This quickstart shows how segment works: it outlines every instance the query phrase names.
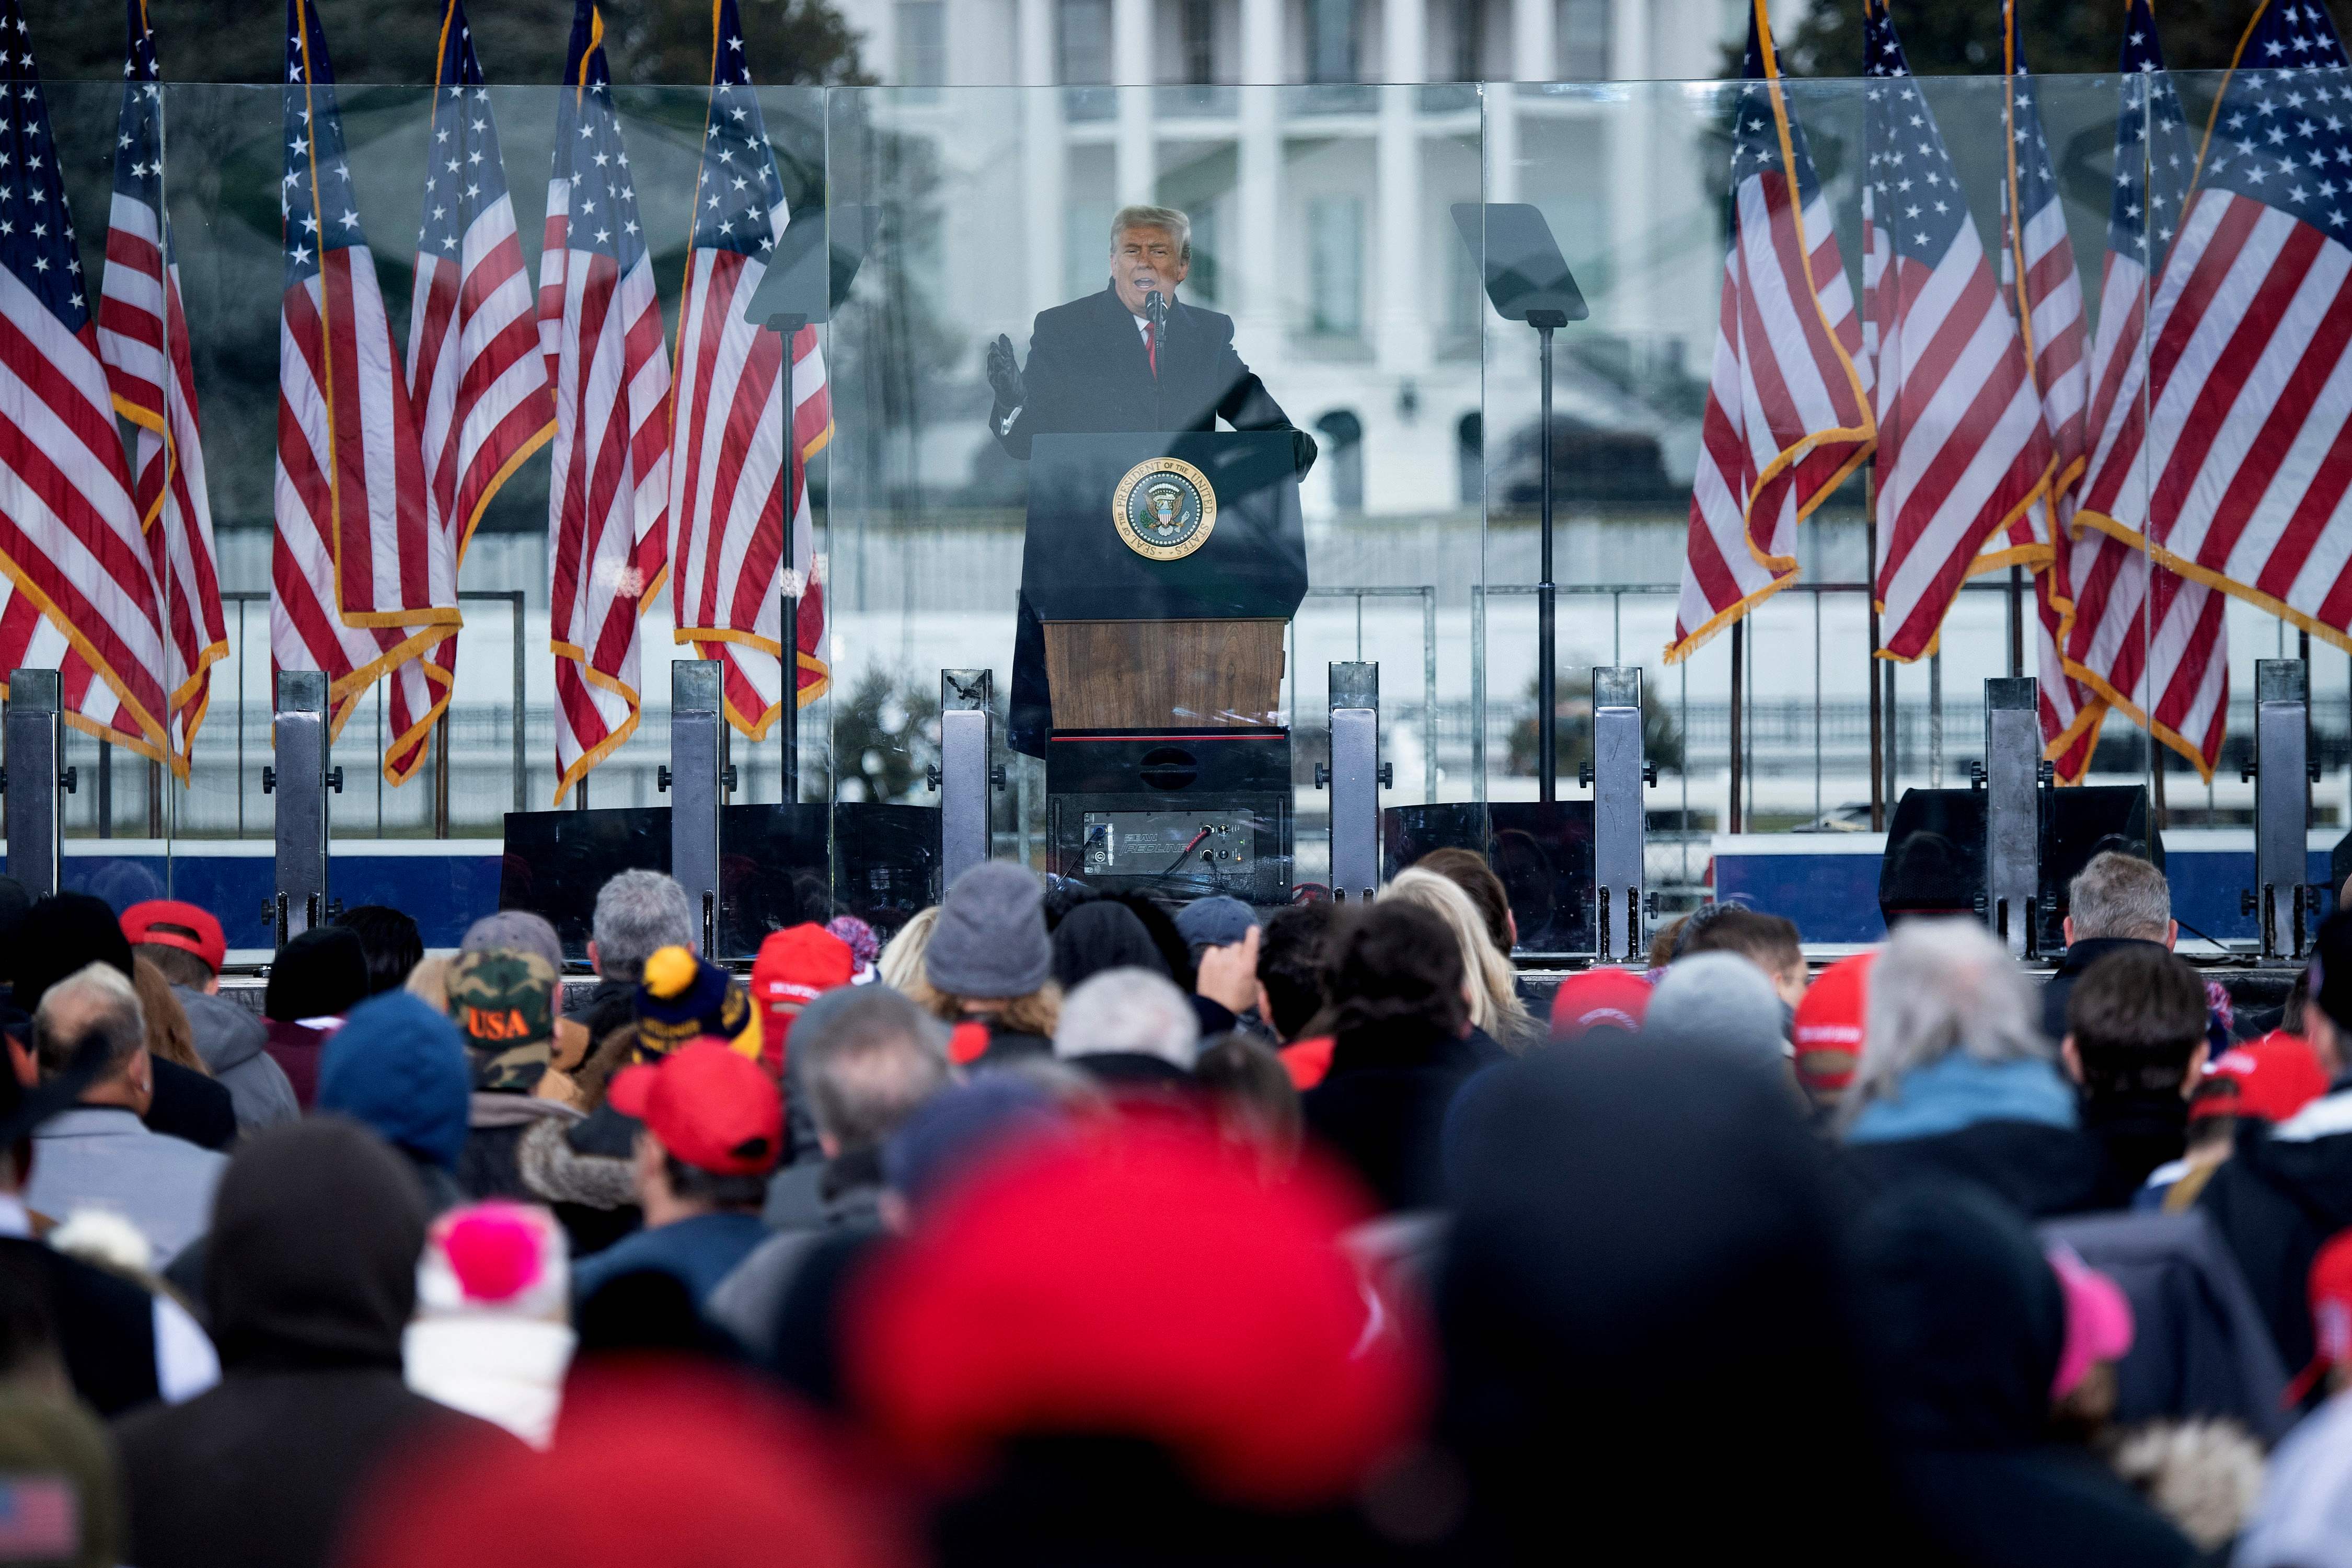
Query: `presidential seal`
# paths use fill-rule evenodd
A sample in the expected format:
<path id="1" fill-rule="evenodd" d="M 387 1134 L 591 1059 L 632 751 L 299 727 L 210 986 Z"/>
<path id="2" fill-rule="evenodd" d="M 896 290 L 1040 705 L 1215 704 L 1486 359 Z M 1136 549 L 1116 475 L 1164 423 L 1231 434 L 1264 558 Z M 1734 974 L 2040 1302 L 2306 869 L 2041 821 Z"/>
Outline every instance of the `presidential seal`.
<path id="1" fill-rule="evenodd" d="M 1205 544 L 1215 526 L 1217 509 L 1215 494 L 1207 476 L 1192 464 L 1171 458 L 1157 458 L 1138 464 L 1126 474 L 1113 497 L 1113 522 L 1121 540 L 1136 553 L 1159 562 L 1184 559 Z"/>

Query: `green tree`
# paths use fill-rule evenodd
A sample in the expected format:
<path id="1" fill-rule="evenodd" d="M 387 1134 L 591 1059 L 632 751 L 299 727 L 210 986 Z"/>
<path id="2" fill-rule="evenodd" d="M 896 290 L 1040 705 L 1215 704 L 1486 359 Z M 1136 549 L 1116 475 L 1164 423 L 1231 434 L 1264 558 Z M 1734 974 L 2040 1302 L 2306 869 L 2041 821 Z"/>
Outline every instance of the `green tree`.
<path id="1" fill-rule="evenodd" d="M 1910 69 L 1920 75 L 1998 73 L 2002 63 L 2000 7 L 1992 0 L 1900 0 L 1892 7 Z M 2041 74 L 2113 72 L 2118 61 L 2121 7 L 2108 0 L 2044 0 L 2026 6 L 2022 32 L 2028 64 Z M 1813 0 L 1801 21 L 1777 37 L 1781 66 L 1790 75 L 1834 78 L 1861 76 L 1864 0 Z M 2232 0 L 2227 5 L 2157 4 L 2156 14 L 2167 67 L 2179 71 L 2227 68 L 2252 10 L 2248 0 Z M 1726 77 L 1738 74 L 1738 47 L 1727 58 Z"/>

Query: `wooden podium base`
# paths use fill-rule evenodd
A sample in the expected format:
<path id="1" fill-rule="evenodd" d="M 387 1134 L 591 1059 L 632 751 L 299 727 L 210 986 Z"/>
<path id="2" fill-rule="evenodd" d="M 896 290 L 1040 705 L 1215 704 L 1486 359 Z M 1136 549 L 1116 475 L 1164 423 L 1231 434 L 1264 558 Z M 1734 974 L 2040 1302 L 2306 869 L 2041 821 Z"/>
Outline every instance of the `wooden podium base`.
<path id="1" fill-rule="evenodd" d="M 1055 729 L 1163 729 L 1186 726 L 1260 727 L 1279 723 L 1286 621 L 1278 619 L 1105 620 L 1047 622 L 1043 626 Z"/>

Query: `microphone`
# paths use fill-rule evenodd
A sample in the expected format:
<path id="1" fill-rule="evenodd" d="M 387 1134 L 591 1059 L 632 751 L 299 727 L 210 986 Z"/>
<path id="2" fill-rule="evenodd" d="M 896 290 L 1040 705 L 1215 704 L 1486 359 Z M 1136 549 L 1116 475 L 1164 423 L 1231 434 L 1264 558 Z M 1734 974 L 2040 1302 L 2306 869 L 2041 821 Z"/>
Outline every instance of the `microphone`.
<path id="1" fill-rule="evenodd" d="M 1164 329 L 1169 314 L 1169 303 L 1162 293 L 1156 289 L 1148 292 L 1144 302 L 1146 317 L 1155 329 Z"/>

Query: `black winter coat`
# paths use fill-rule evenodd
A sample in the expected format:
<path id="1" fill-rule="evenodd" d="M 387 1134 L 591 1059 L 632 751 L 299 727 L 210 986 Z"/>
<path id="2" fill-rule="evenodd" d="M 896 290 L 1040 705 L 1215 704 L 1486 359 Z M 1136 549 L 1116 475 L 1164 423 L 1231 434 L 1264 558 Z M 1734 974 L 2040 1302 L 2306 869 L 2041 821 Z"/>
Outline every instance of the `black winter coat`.
<path id="1" fill-rule="evenodd" d="M 130 1519 L 130 1561 L 144 1568 L 326 1568 L 355 1509 L 394 1463 L 431 1443 L 513 1441 L 495 1428 L 409 1392 L 402 1379 L 402 1334 L 414 1308 L 415 1259 L 425 1239 L 423 1190 L 404 1160 L 359 1125 L 331 1116 L 271 1129 L 246 1142 L 222 1178 L 205 1279 L 212 1331 L 225 1364 L 222 1383 L 185 1405 L 141 1410 L 116 1426 Z"/>
<path id="2" fill-rule="evenodd" d="M 2308 1279 L 2316 1250 L 2328 1237 L 2352 1225 L 2352 1089 L 2340 1088 L 2275 1129 L 2257 1121 L 2241 1122 L 2232 1156 L 2217 1169 L 2199 1196 L 2198 1206 L 2218 1229 L 2237 1260 L 2290 1373 L 2305 1367 L 2314 1354 L 2315 1340 L 2308 1303 Z"/>
<path id="3" fill-rule="evenodd" d="M 1301 1099 L 1307 1130 L 1355 1170 L 1386 1210 L 1436 1206 L 1445 1200 L 1439 1146 L 1446 1110 L 1461 1084 L 1486 1063 L 1469 1040 L 1447 1037 L 1418 1022 L 1404 1021 L 1341 1034 L 1335 1042 L 1328 1073 Z"/>

